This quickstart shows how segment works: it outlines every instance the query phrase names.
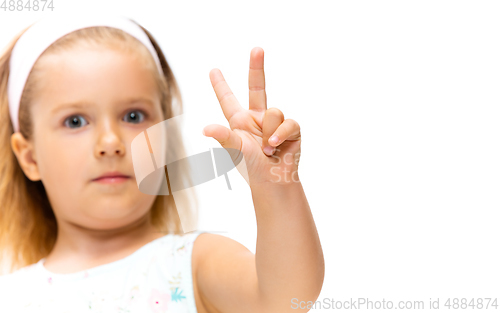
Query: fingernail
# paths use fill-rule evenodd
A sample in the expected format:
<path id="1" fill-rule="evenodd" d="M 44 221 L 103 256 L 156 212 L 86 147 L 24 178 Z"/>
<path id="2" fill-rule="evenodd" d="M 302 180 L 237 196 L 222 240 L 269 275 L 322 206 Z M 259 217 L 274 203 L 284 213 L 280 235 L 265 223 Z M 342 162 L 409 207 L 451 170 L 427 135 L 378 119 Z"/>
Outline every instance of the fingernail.
<path id="1" fill-rule="evenodd" d="M 275 148 L 271 146 L 267 146 L 262 150 L 264 150 L 264 154 L 265 153 L 268 155 L 272 155 L 274 151 Z"/>
<path id="2" fill-rule="evenodd" d="M 278 141 L 278 137 L 275 135 L 271 136 L 269 139 L 269 143 L 274 144 L 276 144 Z"/>

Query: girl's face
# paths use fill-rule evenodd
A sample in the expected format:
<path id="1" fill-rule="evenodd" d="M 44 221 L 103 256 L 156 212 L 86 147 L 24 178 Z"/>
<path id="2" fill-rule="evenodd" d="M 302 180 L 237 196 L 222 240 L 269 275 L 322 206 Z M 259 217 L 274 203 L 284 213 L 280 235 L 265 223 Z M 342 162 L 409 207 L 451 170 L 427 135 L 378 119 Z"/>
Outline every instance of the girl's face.
<path id="1" fill-rule="evenodd" d="M 42 181 L 57 219 L 88 228 L 97 229 L 109 229 L 126 227 L 147 214 L 156 196 L 141 193 L 137 186 L 131 158 L 131 142 L 139 133 L 164 120 L 160 102 L 160 96 L 151 71 L 143 60 L 133 55 L 106 49 L 79 48 L 68 52 L 44 57 L 42 68 L 43 78 L 32 104 L 33 142 L 23 142 L 21 138 L 13 139 L 13 146 L 26 147 L 25 153 L 16 153 L 29 179 Z M 121 184 L 102 184 L 92 180 L 110 171 L 118 171 L 131 177 Z"/>

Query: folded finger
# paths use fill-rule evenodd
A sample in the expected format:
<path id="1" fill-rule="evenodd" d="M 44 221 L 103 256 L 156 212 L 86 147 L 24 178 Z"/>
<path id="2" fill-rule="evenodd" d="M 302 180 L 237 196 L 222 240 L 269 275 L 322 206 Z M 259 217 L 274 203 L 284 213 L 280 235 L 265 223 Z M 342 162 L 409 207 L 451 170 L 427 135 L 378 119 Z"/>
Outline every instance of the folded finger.
<path id="1" fill-rule="evenodd" d="M 274 152 L 274 147 L 271 146 L 268 141 L 271 136 L 284 121 L 284 116 L 280 109 L 275 108 L 271 108 L 265 111 L 263 122 L 263 126 L 262 145 L 263 151 L 268 155 L 272 155 Z"/>
<path id="2" fill-rule="evenodd" d="M 301 135 L 300 134 L 300 126 L 295 120 L 291 119 L 286 119 L 274 132 L 268 141 L 270 145 L 274 147 L 278 146 L 286 140 L 299 140 Z"/>

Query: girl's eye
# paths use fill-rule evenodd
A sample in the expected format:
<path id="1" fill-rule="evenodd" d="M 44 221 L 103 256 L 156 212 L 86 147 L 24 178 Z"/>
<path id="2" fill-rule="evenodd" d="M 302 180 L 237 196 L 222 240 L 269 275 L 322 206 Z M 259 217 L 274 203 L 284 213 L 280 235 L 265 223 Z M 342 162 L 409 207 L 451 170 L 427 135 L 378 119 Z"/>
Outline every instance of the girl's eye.
<path id="1" fill-rule="evenodd" d="M 125 118 L 130 117 L 130 120 L 134 122 L 132 123 L 139 123 L 144 120 L 147 116 L 141 111 L 137 110 L 138 111 L 132 111 L 128 113 L 125 117 Z M 141 120 L 138 116 L 137 112 L 140 112 L 141 115 L 143 115 L 143 119 Z"/>
<path id="2" fill-rule="evenodd" d="M 66 127 L 67 123 L 65 122 L 69 122 L 69 125 L 72 126 L 78 126 L 75 128 L 78 128 L 79 122 L 79 118 L 77 118 L 82 116 L 80 115 L 75 115 L 65 120 L 64 126 L 65 125 Z M 69 128 L 73 128 L 75 127 L 71 127 Z"/>
<path id="3" fill-rule="evenodd" d="M 147 117 L 146 114 L 141 111 L 131 111 L 124 117 L 126 118 L 130 117 L 130 120 L 134 123 L 139 123 L 141 122 Z M 72 128 L 77 128 L 80 126 L 82 126 L 80 121 L 84 121 L 83 117 L 80 119 L 78 118 L 82 116 L 80 115 L 74 115 L 67 119 L 66 119 L 64 124 L 65 126 L 70 125 L 67 127 Z M 144 116 L 141 120 L 140 115 Z M 137 112 L 141 112 L 138 116 Z M 74 126 L 76 127 L 71 127 Z"/>

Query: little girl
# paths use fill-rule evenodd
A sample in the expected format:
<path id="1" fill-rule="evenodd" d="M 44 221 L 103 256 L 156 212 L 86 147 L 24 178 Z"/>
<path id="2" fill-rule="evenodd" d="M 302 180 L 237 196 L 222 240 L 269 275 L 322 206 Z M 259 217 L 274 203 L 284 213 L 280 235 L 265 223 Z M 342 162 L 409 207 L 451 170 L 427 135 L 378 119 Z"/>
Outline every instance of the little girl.
<path id="1" fill-rule="evenodd" d="M 302 311 L 310 311 L 305 304 L 317 300 L 324 280 L 324 259 L 315 224 L 297 172 L 301 144 L 299 125 L 276 108 L 267 109 L 262 48 L 251 50 L 249 77 L 249 110 L 241 107 L 218 69 L 210 71 L 210 80 L 230 128 L 219 125 L 207 125 L 203 135 L 216 139 L 224 149 L 238 149 L 244 155 L 257 221 L 257 242 L 255 255 L 239 243 L 224 236 L 203 232 L 183 232 L 172 196 L 150 195 L 139 192 L 132 165 L 131 141 L 140 133 L 154 125 L 182 113 L 181 97 L 176 81 L 161 49 L 150 33 L 136 22 L 120 16 L 102 15 L 80 17 L 74 16 L 44 18 L 21 32 L 0 55 L 0 203 L 0 265 L 10 264 L 10 270 L 0 277 L 0 312 L 296 312 L 298 302 Z"/>

